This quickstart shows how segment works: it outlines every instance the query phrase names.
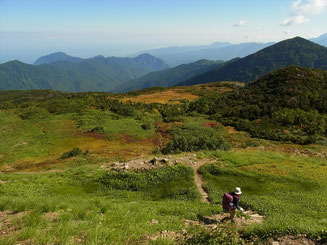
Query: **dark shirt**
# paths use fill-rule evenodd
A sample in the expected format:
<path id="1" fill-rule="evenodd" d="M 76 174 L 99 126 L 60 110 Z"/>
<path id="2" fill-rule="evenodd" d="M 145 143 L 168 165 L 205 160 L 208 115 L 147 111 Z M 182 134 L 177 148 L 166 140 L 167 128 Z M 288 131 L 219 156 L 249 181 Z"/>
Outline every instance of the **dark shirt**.
<path id="1" fill-rule="evenodd" d="M 238 195 L 233 192 L 230 192 L 232 193 L 228 193 L 233 196 L 233 203 L 234 207 L 238 209 L 239 211 L 240 209 L 239 205 L 238 207 L 239 199 L 239 195 Z"/>

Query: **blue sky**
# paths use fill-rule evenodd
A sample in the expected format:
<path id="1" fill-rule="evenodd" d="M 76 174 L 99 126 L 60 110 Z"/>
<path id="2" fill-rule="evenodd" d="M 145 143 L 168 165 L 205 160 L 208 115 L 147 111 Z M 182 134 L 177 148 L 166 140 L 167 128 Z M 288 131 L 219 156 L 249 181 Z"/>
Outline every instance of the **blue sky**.
<path id="1" fill-rule="evenodd" d="M 0 0 L 0 63 L 10 60 L 17 59 L 26 62 L 32 62 L 38 57 L 52 52 L 63 51 L 69 54 L 82 57 L 89 57 L 101 54 L 107 56 L 115 55 L 122 56 L 146 49 L 179 45 L 201 45 L 221 41 L 226 41 L 234 43 L 247 42 L 262 42 L 277 41 L 296 36 L 309 37 L 314 37 L 327 32 L 327 0 L 191 0 L 69 0 Z"/>

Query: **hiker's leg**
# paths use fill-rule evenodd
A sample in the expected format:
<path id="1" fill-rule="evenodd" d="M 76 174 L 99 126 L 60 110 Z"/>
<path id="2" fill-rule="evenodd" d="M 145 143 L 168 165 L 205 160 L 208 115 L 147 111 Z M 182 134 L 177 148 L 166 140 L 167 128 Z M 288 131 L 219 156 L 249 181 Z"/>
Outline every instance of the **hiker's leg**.
<path id="1" fill-rule="evenodd" d="M 231 211 L 230 209 L 230 218 L 233 220 L 235 216 L 236 212 L 236 209 L 232 209 Z"/>

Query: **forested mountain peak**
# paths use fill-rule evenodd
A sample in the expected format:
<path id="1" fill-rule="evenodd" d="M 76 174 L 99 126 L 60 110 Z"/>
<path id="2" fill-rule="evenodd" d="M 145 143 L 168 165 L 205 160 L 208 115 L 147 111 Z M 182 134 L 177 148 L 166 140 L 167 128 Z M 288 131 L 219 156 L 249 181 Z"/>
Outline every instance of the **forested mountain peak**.
<path id="1" fill-rule="evenodd" d="M 249 82 L 257 79 L 267 73 L 289 65 L 294 65 L 312 68 L 318 68 L 327 69 L 327 48 L 300 37 L 296 37 L 291 39 L 285 40 L 261 50 L 249 56 L 227 63 L 222 67 L 214 69 L 180 84 L 178 85 L 190 85 L 220 81 L 236 81 Z"/>
<path id="2" fill-rule="evenodd" d="M 51 63 L 61 61 L 66 61 L 75 63 L 76 62 L 80 62 L 84 60 L 81 58 L 71 56 L 66 54 L 67 53 L 61 52 L 56 52 L 48 55 L 43 56 L 38 59 L 34 62 L 34 65 L 50 64 Z"/>

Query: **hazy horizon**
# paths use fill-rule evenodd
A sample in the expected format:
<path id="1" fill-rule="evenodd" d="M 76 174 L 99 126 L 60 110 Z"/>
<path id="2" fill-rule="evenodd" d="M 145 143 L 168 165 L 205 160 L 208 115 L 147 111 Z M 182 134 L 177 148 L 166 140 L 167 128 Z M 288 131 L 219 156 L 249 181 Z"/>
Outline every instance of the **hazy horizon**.
<path id="1" fill-rule="evenodd" d="M 308 38 L 316 37 L 327 32 L 327 0 L 280 0 L 265 2 L 257 0 L 244 1 L 236 0 L 228 2 L 220 0 L 215 1 L 207 0 L 200 1 L 196 0 L 165 1 L 161 0 L 156 1 L 142 0 L 137 1 L 129 0 L 114 1 L 60 0 L 54 2 L 38 0 L 23 1 L 19 0 L 0 0 L 0 63 L 15 59 L 28 63 L 32 63 L 41 56 L 60 51 L 64 52 L 70 55 L 85 58 L 101 55 L 108 56 L 126 56 L 144 50 L 174 46 L 187 46 L 206 45 L 216 42 L 228 42 L 232 43 L 255 42 L 264 43 L 274 41 L 278 41 L 297 36 Z"/>

